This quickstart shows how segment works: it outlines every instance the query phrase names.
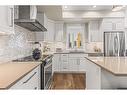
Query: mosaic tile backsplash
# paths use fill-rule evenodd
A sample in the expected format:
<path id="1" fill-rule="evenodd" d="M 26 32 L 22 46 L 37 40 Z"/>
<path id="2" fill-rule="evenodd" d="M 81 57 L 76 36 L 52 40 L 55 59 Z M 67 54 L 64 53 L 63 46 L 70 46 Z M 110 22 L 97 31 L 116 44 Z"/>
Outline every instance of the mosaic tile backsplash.
<path id="1" fill-rule="evenodd" d="M 4 62 L 14 59 L 26 56 L 31 55 L 33 45 L 32 47 L 32 44 L 28 43 L 28 40 L 34 38 L 34 36 L 31 31 L 27 31 L 29 30 L 23 28 L 16 25 L 15 26 L 15 33 L 14 35 L 4 36 L 0 36 L 0 62 Z"/>

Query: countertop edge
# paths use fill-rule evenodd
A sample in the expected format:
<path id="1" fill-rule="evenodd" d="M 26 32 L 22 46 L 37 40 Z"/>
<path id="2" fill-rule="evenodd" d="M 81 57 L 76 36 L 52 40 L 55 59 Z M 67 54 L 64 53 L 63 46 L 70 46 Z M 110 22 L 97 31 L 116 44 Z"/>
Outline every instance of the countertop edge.
<path id="1" fill-rule="evenodd" d="M 116 76 L 127 76 L 127 74 L 121 73 L 117 73 L 110 70 L 98 64 L 87 57 L 85 57 L 85 58 L 95 64 L 109 72 Z"/>

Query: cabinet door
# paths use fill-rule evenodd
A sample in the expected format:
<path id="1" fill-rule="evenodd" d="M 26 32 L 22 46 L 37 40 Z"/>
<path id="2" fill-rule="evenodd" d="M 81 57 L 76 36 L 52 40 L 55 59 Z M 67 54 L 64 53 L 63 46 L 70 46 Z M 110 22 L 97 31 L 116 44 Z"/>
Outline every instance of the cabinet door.
<path id="1" fill-rule="evenodd" d="M 56 23 L 55 26 L 55 40 L 56 42 L 63 41 L 63 23 Z"/>
<path id="2" fill-rule="evenodd" d="M 45 41 L 52 42 L 54 42 L 54 36 L 55 26 L 54 21 L 53 21 L 49 19 L 47 21 L 47 32 L 45 34 Z"/>
<path id="3" fill-rule="evenodd" d="M 62 61 L 60 65 L 60 71 L 69 71 L 69 67 L 68 62 L 64 62 Z"/>
<path id="4" fill-rule="evenodd" d="M 89 37 L 89 41 L 92 42 L 102 42 L 103 34 L 102 36 L 103 32 L 101 30 L 102 20 L 100 19 L 101 20 L 90 21 L 88 25 L 89 29 L 88 27 L 89 31 L 89 34 L 87 34 Z"/>
<path id="5" fill-rule="evenodd" d="M 113 24 L 113 23 L 111 19 L 104 19 L 102 25 L 103 23 L 102 28 L 103 26 L 103 31 L 112 31 L 113 29 L 112 30 Z"/>
<path id="6" fill-rule="evenodd" d="M 117 19 L 115 22 L 116 30 L 120 31 L 124 31 L 124 19 Z"/>
<path id="7" fill-rule="evenodd" d="M 122 18 L 106 18 L 108 19 L 103 19 L 103 24 L 102 22 L 103 26 L 103 30 L 106 31 L 123 31 L 124 29 L 124 19 Z"/>
<path id="8" fill-rule="evenodd" d="M 69 71 L 78 71 L 79 67 L 78 60 L 75 58 L 69 58 Z"/>
<path id="9" fill-rule="evenodd" d="M 14 10 L 13 6 L 0 6 L 0 34 L 13 34 L 14 32 Z"/>
<path id="10" fill-rule="evenodd" d="M 87 65 L 85 57 L 84 59 L 80 59 L 79 71 L 81 71 L 86 72 L 87 70 Z"/>
<path id="11" fill-rule="evenodd" d="M 61 58 L 60 54 L 54 54 L 53 58 L 52 67 L 53 72 L 58 71 L 60 71 L 60 67 L 61 61 L 60 62 Z"/>

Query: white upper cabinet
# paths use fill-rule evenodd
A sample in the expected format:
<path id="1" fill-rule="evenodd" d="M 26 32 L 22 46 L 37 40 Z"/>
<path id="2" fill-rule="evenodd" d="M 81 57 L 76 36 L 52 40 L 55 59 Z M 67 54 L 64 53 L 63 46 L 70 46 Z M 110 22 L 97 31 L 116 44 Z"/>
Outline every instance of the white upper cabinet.
<path id="1" fill-rule="evenodd" d="M 63 25 L 65 24 L 61 23 L 57 23 L 56 21 L 55 28 L 55 40 L 56 42 L 60 42 L 63 41 Z"/>
<path id="2" fill-rule="evenodd" d="M 102 25 L 103 31 L 124 31 L 124 18 L 104 18 L 102 22 Z"/>
<path id="3" fill-rule="evenodd" d="M 48 42 L 54 42 L 54 36 L 55 28 L 55 24 L 53 20 L 47 19 L 47 22 L 44 23 L 47 23 L 46 27 L 47 25 L 46 29 L 47 27 L 47 31 L 46 31 L 44 36 L 44 40 Z"/>
<path id="4" fill-rule="evenodd" d="M 48 19 L 45 13 L 44 14 L 44 25 L 47 30 L 48 27 Z"/>
<path id="5" fill-rule="evenodd" d="M 101 20 L 92 20 L 94 21 L 90 21 L 88 26 L 89 28 L 89 42 L 101 42 L 102 40 L 101 41 L 102 37 L 102 31 L 100 31 Z"/>
<path id="6" fill-rule="evenodd" d="M 14 32 L 14 6 L 0 6 L 0 35 L 4 35 L 13 34 Z"/>

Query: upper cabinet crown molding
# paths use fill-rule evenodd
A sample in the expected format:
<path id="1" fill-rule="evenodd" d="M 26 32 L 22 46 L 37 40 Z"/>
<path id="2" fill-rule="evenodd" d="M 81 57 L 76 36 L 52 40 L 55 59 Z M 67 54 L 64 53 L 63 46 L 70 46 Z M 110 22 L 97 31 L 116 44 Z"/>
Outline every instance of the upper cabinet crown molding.
<path id="1" fill-rule="evenodd" d="M 117 12 L 107 11 L 66 11 L 64 12 L 63 13 L 63 18 L 72 18 L 70 19 L 74 18 L 76 19 L 79 18 L 99 18 L 112 17 L 124 17 L 124 12 L 122 11 Z"/>
<path id="2" fill-rule="evenodd" d="M 0 35 L 7 35 L 14 34 L 14 6 L 0 6 Z"/>

